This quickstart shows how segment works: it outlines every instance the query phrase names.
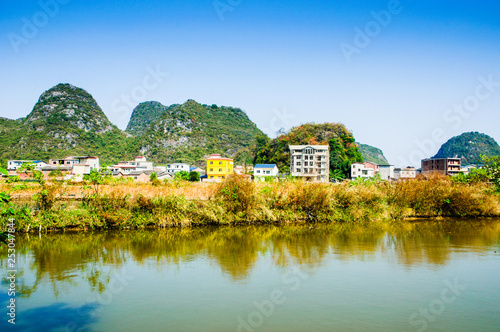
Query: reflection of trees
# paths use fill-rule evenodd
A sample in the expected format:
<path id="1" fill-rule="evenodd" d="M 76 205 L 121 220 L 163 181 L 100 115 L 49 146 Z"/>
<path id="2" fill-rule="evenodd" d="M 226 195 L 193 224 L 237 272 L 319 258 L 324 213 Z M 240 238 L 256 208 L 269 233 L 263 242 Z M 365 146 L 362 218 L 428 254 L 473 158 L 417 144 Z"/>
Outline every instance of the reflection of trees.
<path id="1" fill-rule="evenodd" d="M 200 257 L 205 258 L 217 266 L 232 280 L 245 280 L 256 265 L 260 256 L 269 255 L 277 266 L 284 268 L 299 265 L 306 271 L 313 273 L 328 259 L 351 260 L 375 259 L 375 253 L 394 254 L 398 263 L 407 266 L 419 265 L 423 263 L 439 266 L 447 263 L 454 248 L 466 246 L 468 251 L 486 251 L 489 246 L 499 244 L 500 221 L 477 222 L 461 221 L 429 222 L 431 221 L 412 223 L 379 223 L 355 224 L 351 223 L 337 224 L 274 225 L 178 228 L 156 230 L 116 231 L 93 233 L 76 233 L 48 234 L 40 236 L 27 235 L 17 241 L 18 255 L 27 262 L 24 266 L 30 266 L 35 281 L 29 286 L 23 282 L 24 277 L 20 276 L 19 289 L 24 296 L 31 295 L 42 281 L 50 282 L 56 295 L 60 290 L 82 281 L 88 284 L 93 291 L 104 292 L 110 279 L 112 270 L 121 268 L 128 259 L 142 265 L 177 266 Z M 6 269 L 6 252 L 1 251 L 1 268 Z"/>

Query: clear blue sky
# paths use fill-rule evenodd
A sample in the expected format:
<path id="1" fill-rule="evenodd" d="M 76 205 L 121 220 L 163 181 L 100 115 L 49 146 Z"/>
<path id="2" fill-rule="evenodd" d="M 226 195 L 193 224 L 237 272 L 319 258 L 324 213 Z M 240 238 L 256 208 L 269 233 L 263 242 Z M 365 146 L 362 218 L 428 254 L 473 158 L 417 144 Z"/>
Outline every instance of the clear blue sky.
<path id="1" fill-rule="evenodd" d="M 286 129 L 307 122 L 342 122 L 351 130 L 358 141 L 380 147 L 392 163 L 398 166 L 435 154 L 442 141 L 466 131 L 482 131 L 500 141 L 500 82 L 500 30 L 500 4 L 496 1 L 394 1 L 303 1 L 221 0 L 131 1 L 59 0 L 33 1 L 4 0 L 0 4 L 0 117 L 22 118 L 31 111 L 41 93 L 60 82 L 70 83 L 80 87 L 92 94 L 111 121 L 124 129 L 136 103 L 148 100 L 156 100 L 166 105 L 194 99 L 201 103 L 241 107 L 261 129 L 270 134 L 282 127 Z M 466 111 L 453 111 L 454 105 L 466 103 Z M 154 79 L 149 72 L 159 70 L 160 74 Z M 479 76 L 494 83 L 480 83 Z M 432 131 L 438 131 L 440 139 L 433 138 Z"/>

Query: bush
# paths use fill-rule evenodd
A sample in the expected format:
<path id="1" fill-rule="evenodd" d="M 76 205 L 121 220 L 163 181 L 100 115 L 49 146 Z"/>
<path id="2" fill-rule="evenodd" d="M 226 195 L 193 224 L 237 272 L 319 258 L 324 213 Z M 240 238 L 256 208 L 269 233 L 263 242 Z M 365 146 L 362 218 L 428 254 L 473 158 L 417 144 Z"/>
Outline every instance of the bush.
<path id="1" fill-rule="evenodd" d="M 234 174 L 229 176 L 226 180 L 218 185 L 212 197 L 223 206 L 227 212 L 232 213 L 239 217 L 248 217 L 254 206 L 256 201 L 254 193 L 254 189 L 255 185 L 254 182 L 241 175 Z"/>

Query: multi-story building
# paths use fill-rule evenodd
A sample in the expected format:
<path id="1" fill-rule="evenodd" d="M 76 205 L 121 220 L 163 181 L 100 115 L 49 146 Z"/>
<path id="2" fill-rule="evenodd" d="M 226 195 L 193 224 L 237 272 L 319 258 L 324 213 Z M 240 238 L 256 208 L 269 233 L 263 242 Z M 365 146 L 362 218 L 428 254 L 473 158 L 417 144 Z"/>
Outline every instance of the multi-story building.
<path id="1" fill-rule="evenodd" d="M 229 175 L 234 173 L 234 164 L 233 159 L 223 157 L 219 154 L 212 154 L 207 160 L 207 170 L 206 174 L 208 180 L 215 181 L 224 181 Z"/>
<path id="2" fill-rule="evenodd" d="M 181 171 L 189 172 L 190 170 L 190 165 L 185 163 L 175 163 L 173 164 L 167 164 L 166 166 L 166 170 L 164 170 L 168 173 L 170 173 L 174 174 Z"/>
<path id="3" fill-rule="evenodd" d="M 374 176 L 375 172 L 374 168 L 372 167 L 367 166 L 366 163 L 361 163 L 358 162 L 351 164 L 351 179 L 362 178 L 370 178 Z"/>
<path id="4" fill-rule="evenodd" d="M 127 174 L 131 172 L 138 171 L 154 171 L 153 162 L 147 162 L 146 157 L 142 156 L 138 156 L 132 161 L 121 161 L 116 165 L 112 166 L 111 169 L 113 173 L 118 173 Z"/>
<path id="5" fill-rule="evenodd" d="M 379 165 L 379 170 L 380 178 L 383 180 L 393 180 L 395 177 L 395 167 L 392 165 Z"/>
<path id="6" fill-rule="evenodd" d="M 461 158 L 432 158 L 428 159 L 423 159 L 421 162 L 421 166 L 422 174 L 427 174 L 433 172 L 437 172 L 446 175 L 457 175 L 461 170 Z"/>
<path id="7" fill-rule="evenodd" d="M 290 172 L 292 176 L 303 177 L 313 181 L 325 182 L 329 181 L 329 145 L 289 145 L 290 153 Z"/>
<path id="8" fill-rule="evenodd" d="M 412 179 L 416 178 L 417 174 L 417 169 L 416 171 L 415 167 L 409 166 L 405 168 L 396 168 L 394 174 L 396 176 L 394 176 L 396 180 L 405 179 Z"/>

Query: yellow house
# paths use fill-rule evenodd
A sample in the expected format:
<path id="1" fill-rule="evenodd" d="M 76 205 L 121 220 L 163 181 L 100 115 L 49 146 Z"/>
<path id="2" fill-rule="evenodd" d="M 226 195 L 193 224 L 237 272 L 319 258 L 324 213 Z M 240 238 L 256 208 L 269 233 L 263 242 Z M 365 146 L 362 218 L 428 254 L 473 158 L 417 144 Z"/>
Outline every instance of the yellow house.
<path id="1" fill-rule="evenodd" d="M 217 181 L 224 181 L 228 175 L 233 174 L 233 159 L 221 157 L 221 154 L 212 154 L 207 160 L 207 170 L 206 172 L 208 180 Z"/>

